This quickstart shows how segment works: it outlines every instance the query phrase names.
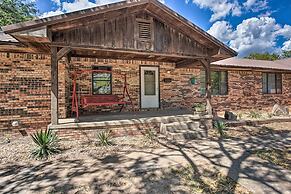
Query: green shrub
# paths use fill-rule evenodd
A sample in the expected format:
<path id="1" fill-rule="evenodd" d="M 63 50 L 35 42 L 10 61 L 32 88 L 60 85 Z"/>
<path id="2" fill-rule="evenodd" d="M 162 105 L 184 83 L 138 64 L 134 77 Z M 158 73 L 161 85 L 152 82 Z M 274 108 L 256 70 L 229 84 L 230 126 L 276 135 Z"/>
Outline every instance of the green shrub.
<path id="1" fill-rule="evenodd" d="M 196 110 L 194 111 L 201 112 L 205 112 L 206 110 L 206 105 L 203 103 L 194 103 L 193 108 Z"/>
<path id="2" fill-rule="evenodd" d="M 220 136 L 223 137 L 225 136 L 225 132 L 224 132 L 226 129 L 227 128 L 225 123 L 222 121 L 215 121 L 214 126 L 218 131 Z"/>
<path id="3" fill-rule="evenodd" d="M 152 141 L 155 139 L 156 135 L 155 130 L 153 129 L 146 129 L 145 137 L 149 140 Z"/>
<path id="4" fill-rule="evenodd" d="M 112 145 L 111 140 L 112 136 L 111 135 L 111 131 L 102 131 L 98 133 L 97 136 L 98 141 L 101 146 L 108 146 Z"/>
<path id="5" fill-rule="evenodd" d="M 262 117 L 261 113 L 259 112 L 254 111 L 250 111 L 248 116 L 251 118 L 256 119 L 258 119 Z"/>
<path id="6" fill-rule="evenodd" d="M 41 130 L 41 131 L 33 133 L 31 136 L 33 140 L 37 147 L 32 151 L 32 155 L 36 158 L 41 159 L 46 159 L 53 154 L 59 153 L 60 151 L 58 143 L 58 139 L 57 135 L 50 130 L 44 130 L 46 131 Z"/>

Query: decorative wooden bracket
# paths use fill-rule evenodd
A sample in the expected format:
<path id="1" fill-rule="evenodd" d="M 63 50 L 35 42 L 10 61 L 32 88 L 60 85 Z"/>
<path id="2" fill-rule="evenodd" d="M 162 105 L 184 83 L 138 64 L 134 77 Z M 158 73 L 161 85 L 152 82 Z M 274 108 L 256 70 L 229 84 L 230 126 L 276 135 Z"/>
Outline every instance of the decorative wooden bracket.
<path id="1" fill-rule="evenodd" d="M 63 57 L 72 51 L 73 50 L 69 47 L 66 47 L 62 48 L 62 49 L 58 51 L 57 55 L 57 59 L 58 61 Z"/>

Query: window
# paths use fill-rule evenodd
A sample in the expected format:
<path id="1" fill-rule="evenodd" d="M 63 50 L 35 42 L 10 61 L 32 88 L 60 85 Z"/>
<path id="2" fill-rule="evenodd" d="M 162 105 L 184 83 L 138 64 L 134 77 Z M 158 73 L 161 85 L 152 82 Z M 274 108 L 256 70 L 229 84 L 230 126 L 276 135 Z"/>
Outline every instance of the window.
<path id="1" fill-rule="evenodd" d="M 228 93 L 228 86 L 227 81 L 228 83 L 228 75 L 226 71 L 212 71 L 211 74 L 211 91 L 213 95 L 227 95 Z M 200 90 L 201 94 L 205 95 L 206 91 L 206 78 L 205 71 L 203 70 L 201 70 L 200 77 Z"/>
<path id="2" fill-rule="evenodd" d="M 97 70 L 110 71 L 108 72 L 93 72 L 92 75 L 92 85 L 93 89 L 92 90 L 94 95 L 108 95 L 112 94 L 112 75 L 111 71 L 112 69 L 111 67 L 103 66 L 93 66 L 93 70 Z"/>
<path id="3" fill-rule="evenodd" d="M 264 73 L 262 74 L 263 90 L 263 94 L 281 94 L 282 92 L 282 74 L 274 73 Z"/>

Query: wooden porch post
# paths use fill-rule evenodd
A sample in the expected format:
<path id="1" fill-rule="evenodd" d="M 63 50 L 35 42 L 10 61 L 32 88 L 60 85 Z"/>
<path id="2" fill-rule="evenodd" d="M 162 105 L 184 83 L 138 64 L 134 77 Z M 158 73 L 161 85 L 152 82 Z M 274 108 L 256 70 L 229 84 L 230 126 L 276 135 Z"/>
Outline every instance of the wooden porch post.
<path id="1" fill-rule="evenodd" d="M 57 125 L 58 123 L 59 114 L 58 107 L 58 66 L 57 51 L 57 47 L 51 47 L 51 124 L 53 125 Z"/>
<path id="2" fill-rule="evenodd" d="M 213 115 L 211 100 L 211 76 L 210 63 L 210 59 L 206 59 L 201 61 L 204 67 L 205 71 L 206 87 L 206 110 L 208 114 L 209 115 Z"/>

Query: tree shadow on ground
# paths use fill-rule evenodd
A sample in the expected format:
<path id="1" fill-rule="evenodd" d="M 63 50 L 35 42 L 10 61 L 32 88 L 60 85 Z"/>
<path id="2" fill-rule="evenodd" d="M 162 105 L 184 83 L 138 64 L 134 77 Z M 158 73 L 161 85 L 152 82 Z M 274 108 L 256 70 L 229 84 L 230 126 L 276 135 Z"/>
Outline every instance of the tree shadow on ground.
<path id="1" fill-rule="evenodd" d="M 291 144 L 284 139 L 284 135 L 272 134 L 250 137 L 246 139 L 233 138 L 212 140 L 208 139 L 179 142 L 167 141 L 159 141 L 160 145 L 171 154 L 146 150 L 136 150 L 135 153 L 144 153 L 139 157 L 131 158 L 124 152 L 114 153 L 100 158 L 93 155 L 88 155 L 88 158 L 71 160 L 61 159 L 57 161 L 48 161 L 38 162 L 31 164 L 12 164 L 0 168 L 0 191 L 3 193 L 18 193 L 22 191 L 37 192 L 41 192 L 45 191 L 66 193 L 71 192 L 86 193 L 90 192 L 99 193 L 112 193 L 116 192 L 133 193 L 189 193 L 191 192 L 187 186 L 183 184 L 183 177 L 179 176 L 170 172 L 165 172 L 160 170 L 157 164 L 161 158 L 181 157 L 187 162 L 190 178 L 196 181 L 199 186 L 203 187 L 205 193 L 236 193 L 236 186 L 235 182 L 241 179 L 249 179 L 258 182 L 266 187 L 266 192 L 273 193 L 285 193 L 273 185 L 279 182 L 290 182 L 290 180 L 280 168 L 267 162 L 252 157 L 253 150 L 259 147 L 282 146 L 287 146 Z M 215 167 L 217 173 L 222 169 L 226 169 L 226 175 L 232 178 L 234 182 L 230 182 L 226 179 L 218 179 L 218 185 L 214 188 L 202 178 L 208 171 L 202 171 L 201 164 L 198 164 L 198 157 L 202 158 Z M 225 192 L 225 186 L 226 184 L 231 184 Z"/>
<path id="2" fill-rule="evenodd" d="M 204 141 L 197 141 L 196 144 L 190 143 L 179 145 L 190 150 L 205 158 L 212 164 L 220 168 L 225 169 L 227 176 L 232 178 L 236 182 L 240 179 L 246 179 L 254 181 L 262 186 L 265 193 L 288 193 L 291 189 L 290 184 L 290 172 L 280 167 L 258 158 L 254 154 L 256 150 L 264 148 L 285 149 L 290 149 L 291 144 L 290 139 L 291 135 L 288 130 L 284 130 L 277 133 L 270 129 L 262 126 L 263 133 L 259 133 L 255 137 L 251 132 L 246 140 L 246 138 L 241 139 L 237 137 L 234 138 L 230 137 L 226 138 L 228 139 L 220 138 L 211 142 L 219 145 L 211 148 L 211 153 L 207 152 L 208 146 Z M 281 182 L 285 186 L 286 190 L 280 189 L 276 186 Z M 234 192 L 236 188 L 234 184 L 232 192 Z M 203 146 L 204 149 L 201 148 L 201 142 Z"/>

